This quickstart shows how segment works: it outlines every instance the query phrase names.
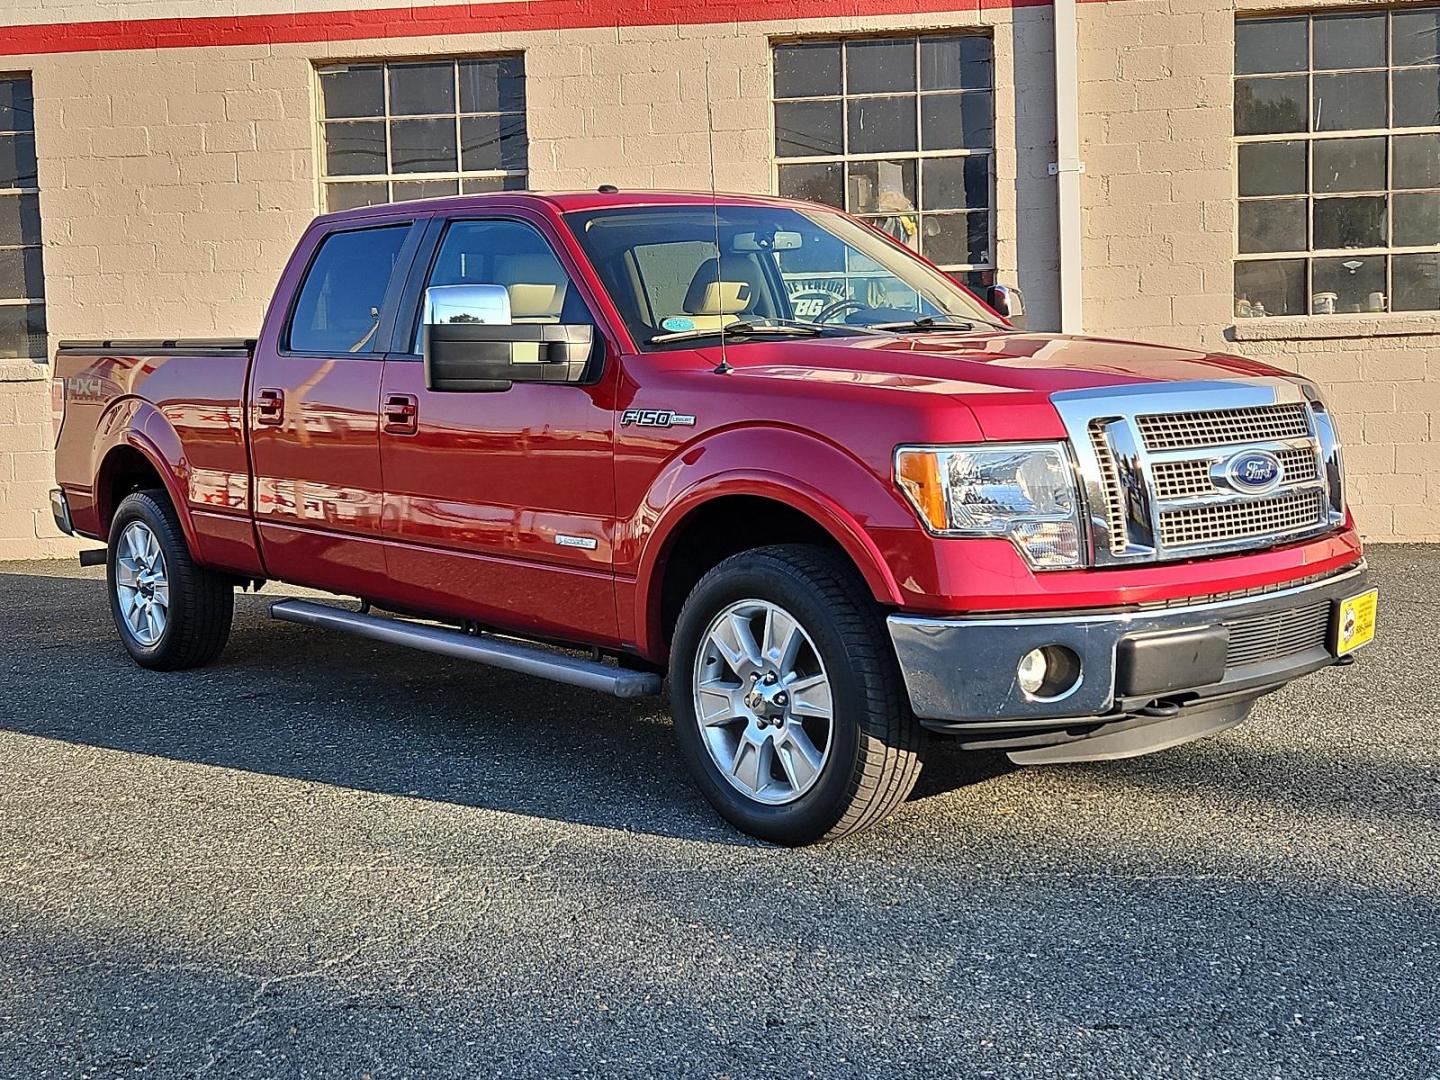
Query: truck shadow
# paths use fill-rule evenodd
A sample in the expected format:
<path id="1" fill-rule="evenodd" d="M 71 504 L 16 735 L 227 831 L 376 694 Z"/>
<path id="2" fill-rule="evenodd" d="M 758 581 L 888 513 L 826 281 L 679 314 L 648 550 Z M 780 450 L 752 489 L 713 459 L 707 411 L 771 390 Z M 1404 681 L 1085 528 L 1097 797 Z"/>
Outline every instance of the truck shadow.
<path id="1" fill-rule="evenodd" d="M 0 727 L 46 738 L 262 774 L 555 819 L 591 826 L 739 845 L 757 844 L 733 830 L 713 813 L 679 767 L 668 712 L 660 699 L 633 704 L 511 673 L 269 620 L 270 595 L 239 597 L 233 634 L 217 665 L 196 672 L 158 673 L 136 669 L 121 649 L 105 608 L 102 582 L 92 577 L 0 574 L 0 593 L 16 617 L 0 631 Z M 1009 768 L 975 755 L 939 752 L 912 799 L 928 798 L 991 779 Z"/>

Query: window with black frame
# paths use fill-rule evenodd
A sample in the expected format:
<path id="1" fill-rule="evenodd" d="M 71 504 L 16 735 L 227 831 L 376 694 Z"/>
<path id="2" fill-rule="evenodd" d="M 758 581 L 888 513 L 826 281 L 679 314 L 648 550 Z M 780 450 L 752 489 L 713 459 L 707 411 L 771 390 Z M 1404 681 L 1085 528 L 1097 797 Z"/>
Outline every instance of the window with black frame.
<path id="1" fill-rule="evenodd" d="M 40 218 L 34 128 L 34 105 L 30 78 L 18 75 L 0 75 L 0 358 L 47 359 L 47 351 Z"/>
<path id="2" fill-rule="evenodd" d="M 976 289 L 994 283 L 994 191 L 992 162 L 994 147 L 993 54 L 991 39 L 976 33 L 795 42 L 773 47 L 776 186 L 779 195 L 827 204 L 862 217 Z"/>
<path id="3" fill-rule="evenodd" d="M 1405 9 L 1238 20 L 1236 28 L 1235 131 L 1237 146 L 1238 231 L 1234 277 L 1236 317 L 1440 310 L 1440 8 Z"/>
<path id="4" fill-rule="evenodd" d="M 394 201 L 525 188 L 528 156 L 524 62 L 520 55 L 394 63 L 360 63 L 324 67 L 319 70 L 322 190 L 325 209 L 332 211 Z"/>

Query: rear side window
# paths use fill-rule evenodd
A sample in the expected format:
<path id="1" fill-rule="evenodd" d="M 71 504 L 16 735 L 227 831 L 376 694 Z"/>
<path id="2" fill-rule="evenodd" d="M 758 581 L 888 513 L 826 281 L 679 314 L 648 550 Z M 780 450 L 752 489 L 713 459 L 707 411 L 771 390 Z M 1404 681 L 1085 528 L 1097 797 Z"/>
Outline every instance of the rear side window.
<path id="1" fill-rule="evenodd" d="M 411 226 L 402 224 L 333 233 L 322 242 L 301 286 L 287 338 L 290 350 L 329 353 L 366 353 L 374 349 L 384 298 L 401 250 Z"/>

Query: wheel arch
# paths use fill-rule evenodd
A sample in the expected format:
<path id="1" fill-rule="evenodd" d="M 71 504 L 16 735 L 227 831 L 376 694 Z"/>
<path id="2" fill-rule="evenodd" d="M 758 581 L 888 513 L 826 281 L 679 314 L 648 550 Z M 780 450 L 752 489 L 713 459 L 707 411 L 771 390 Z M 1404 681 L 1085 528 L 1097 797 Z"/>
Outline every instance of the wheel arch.
<path id="1" fill-rule="evenodd" d="M 94 500 L 102 537 L 107 537 L 116 509 L 127 495 L 138 490 L 158 488 L 164 490 L 178 518 L 188 547 L 194 553 L 197 539 L 181 479 L 177 472 L 183 468 L 184 459 L 178 436 L 153 406 L 144 406 L 100 454 L 95 473 Z M 161 426 L 159 433 L 161 442 L 170 443 L 167 451 L 150 433 L 157 421 Z"/>

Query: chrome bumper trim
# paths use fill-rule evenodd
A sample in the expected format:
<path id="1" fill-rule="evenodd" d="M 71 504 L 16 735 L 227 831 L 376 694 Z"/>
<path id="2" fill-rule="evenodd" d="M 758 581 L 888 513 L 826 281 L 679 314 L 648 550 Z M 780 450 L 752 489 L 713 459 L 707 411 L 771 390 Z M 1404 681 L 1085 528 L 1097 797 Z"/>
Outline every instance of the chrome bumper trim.
<path id="1" fill-rule="evenodd" d="M 64 492 L 60 489 L 52 489 L 49 494 L 51 508 L 56 526 L 67 535 L 75 535 L 67 500 Z"/>
<path id="2" fill-rule="evenodd" d="M 1088 614 L 1045 613 L 1002 617 L 945 618 L 892 615 L 886 620 L 915 714 L 922 719 L 984 730 L 1046 726 L 1061 720 L 1110 716 L 1146 702 L 1116 697 L 1117 648 L 1123 640 L 1179 630 L 1220 626 L 1228 620 L 1279 612 L 1324 600 L 1337 600 L 1363 590 L 1369 574 L 1363 561 L 1351 569 L 1301 586 L 1253 596 L 1169 608 L 1117 611 Z M 1270 688 L 1335 662 L 1328 644 L 1289 655 L 1227 668 L 1221 681 L 1164 692 L 1163 697 L 1205 697 Z M 1016 664 L 1029 649 L 1053 644 L 1071 648 L 1083 662 L 1080 680 L 1068 693 L 1053 699 L 1036 699 L 1024 693 L 1016 683 Z"/>

